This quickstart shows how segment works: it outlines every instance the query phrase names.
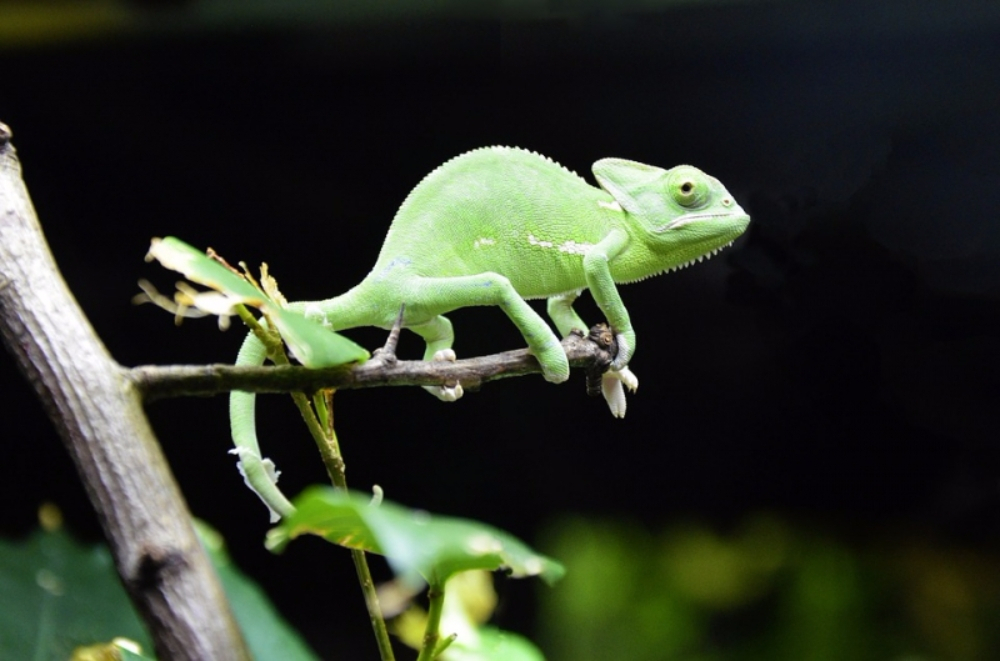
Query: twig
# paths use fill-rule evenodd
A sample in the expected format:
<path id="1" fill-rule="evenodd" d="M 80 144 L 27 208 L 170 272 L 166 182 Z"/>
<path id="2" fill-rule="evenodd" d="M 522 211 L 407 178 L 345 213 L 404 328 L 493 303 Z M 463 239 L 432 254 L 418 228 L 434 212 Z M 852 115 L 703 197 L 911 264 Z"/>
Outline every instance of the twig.
<path id="1" fill-rule="evenodd" d="M 150 365 L 124 369 L 125 375 L 143 394 L 147 401 L 180 396 L 209 396 L 237 390 L 261 393 L 301 391 L 309 393 L 326 388 L 351 389 L 392 386 L 437 385 L 447 382 L 459 381 L 465 390 L 474 390 L 488 381 L 542 372 L 538 362 L 527 349 L 523 349 L 456 361 L 381 361 L 376 358 L 358 366 L 323 369 L 310 369 L 298 366 L 237 367 L 225 364 L 156 366 Z M 608 366 L 610 360 L 607 350 L 587 338 L 572 335 L 562 341 L 572 367 Z"/>
<path id="2" fill-rule="evenodd" d="M 383 347 L 374 351 L 374 359 L 389 365 L 395 365 L 398 360 L 396 353 L 398 343 L 402 328 L 405 309 L 405 303 L 400 308 L 399 312 Z"/>

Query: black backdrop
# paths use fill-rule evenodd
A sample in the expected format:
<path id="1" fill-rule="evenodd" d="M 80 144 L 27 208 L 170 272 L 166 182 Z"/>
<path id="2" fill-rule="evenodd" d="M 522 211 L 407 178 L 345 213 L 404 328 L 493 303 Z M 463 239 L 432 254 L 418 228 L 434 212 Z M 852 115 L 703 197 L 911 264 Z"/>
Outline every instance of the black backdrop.
<path id="1" fill-rule="evenodd" d="M 581 373 L 559 388 L 534 377 L 497 382 L 453 405 L 440 404 L 415 388 L 338 394 L 337 422 L 353 486 L 382 485 L 389 498 L 433 511 L 479 518 L 531 540 L 556 516 L 569 512 L 633 517 L 654 526 L 683 514 L 726 524 L 762 508 L 831 524 L 853 534 L 903 522 L 974 544 L 992 544 L 1000 521 L 998 427 L 1000 295 L 1000 13 L 992 3 L 691 3 L 669 11 L 598 10 L 596 3 L 568 4 L 537 15 L 411 14 L 386 17 L 260 16 L 230 23 L 205 20 L 196 2 L 132 4 L 145 21 L 106 35 L 0 49 L 0 119 L 11 126 L 38 214 L 68 283 L 113 355 L 124 364 L 229 362 L 243 335 L 201 320 L 174 327 L 168 314 L 129 303 L 141 276 L 169 291 L 175 276 L 142 261 L 150 237 L 172 234 L 251 264 L 267 261 L 290 299 L 322 298 L 342 292 L 368 272 L 396 206 L 427 171 L 463 150 L 495 143 L 536 149 L 583 174 L 597 158 L 613 155 L 666 166 L 688 161 L 719 177 L 753 216 L 751 228 L 735 247 L 703 265 L 622 289 L 640 340 L 633 366 L 642 383 L 624 421 L 613 420 L 600 401 L 586 399 Z M 223 398 L 158 402 L 148 411 L 193 512 L 223 531 L 235 555 L 324 655 L 344 643 L 374 653 L 348 557 L 307 539 L 276 559 L 261 548 L 267 515 L 234 470 Z M 32 528 L 38 502 L 54 500 L 80 535 L 100 534 L 64 450 L 26 385 L 6 357 L 0 359 L 4 426 L 1 532 L 18 535 Z M 288 493 L 325 476 L 289 401 L 268 396 L 259 426 L 265 452 L 277 461 Z M 454 313 L 458 355 L 469 356 L 522 346 L 503 314 L 485 308 Z M 516 585 L 506 625 L 530 631 L 530 588 Z M 371 348 L 382 343 L 382 332 L 361 329 L 349 335 Z M 420 343 L 407 336 L 400 352 L 416 357 Z"/>

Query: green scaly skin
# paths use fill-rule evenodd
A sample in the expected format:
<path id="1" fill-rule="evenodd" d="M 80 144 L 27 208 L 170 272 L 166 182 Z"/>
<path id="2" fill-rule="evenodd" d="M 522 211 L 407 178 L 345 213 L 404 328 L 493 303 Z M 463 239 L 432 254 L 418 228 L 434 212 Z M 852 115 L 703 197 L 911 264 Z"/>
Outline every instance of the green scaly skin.
<path id="1" fill-rule="evenodd" d="M 405 304 L 403 325 L 426 340 L 425 360 L 454 360 L 452 325 L 443 314 L 466 306 L 498 305 L 518 328 L 549 382 L 560 383 L 569 378 L 569 364 L 556 334 L 524 299 L 548 298 L 547 312 L 561 335 L 588 328 L 571 306 L 583 289 L 589 290 L 616 334 L 618 352 L 605 381 L 605 394 L 615 416 L 625 415 L 622 383 L 634 390 L 638 382 L 627 367 L 635 349 L 635 334 L 616 286 L 690 265 L 732 243 L 746 228 L 750 219 L 718 180 L 686 164 L 667 170 L 613 157 L 597 161 L 592 168 L 600 188 L 543 156 L 517 148 L 489 147 L 462 154 L 434 170 L 417 185 L 397 211 L 373 270 L 356 286 L 337 298 L 292 305 L 337 331 L 360 326 L 393 327 L 401 305 Z M 236 392 L 231 395 L 232 432 L 248 482 L 277 514 L 287 514 L 291 507 L 259 464 L 261 459 L 254 429 L 253 394 Z M 241 350 L 236 365 L 261 364 L 265 355 L 258 339 L 250 333 Z M 439 398 L 452 401 L 462 395 L 461 386 L 427 388 Z"/>

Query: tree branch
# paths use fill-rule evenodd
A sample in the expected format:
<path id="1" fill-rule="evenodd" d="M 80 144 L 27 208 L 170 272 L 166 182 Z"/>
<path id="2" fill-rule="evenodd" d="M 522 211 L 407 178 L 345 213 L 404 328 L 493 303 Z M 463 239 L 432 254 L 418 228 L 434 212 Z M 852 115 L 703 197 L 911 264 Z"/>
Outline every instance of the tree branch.
<path id="1" fill-rule="evenodd" d="M 26 189 L 7 126 L 0 124 L 0 332 L 7 348 L 45 406 L 74 461 L 103 528 L 124 585 L 151 632 L 159 659 L 247 660 L 248 654 L 217 578 L 195 534 L 188 511 L 142 408 L 141 394 L 106 351 L 62 279 L 46 243 Z"/>
<path id="2" fill-rule="evenodd" d="M 124 370 L 124 376 L 131 380 L 148 401 L 169 397 L 214 395 L 235 390 L 263 393 L 302 391 L 307 393 L 326 388 L 351 389 L 388 386 L 437 385 L 460 382 L 465 390 L 476 389 L 487 381 L 542 372 L 538 363 L 527 349 L 523 349 L 452 362 L 440 361 L 398 361 L 393 358 L 384 361 L 378 353 L 372 360 L 352 368 L 309 369 L 299 366 L 238 367 L 225 364 L 200 365 L 142 366 Z M 562 341 L 572 367 L 585 367 L 600 374 L 610 362 L 612 354 L 603 336 L 611 335 L 596 326 L 589 339 L 574 334 Z"/>

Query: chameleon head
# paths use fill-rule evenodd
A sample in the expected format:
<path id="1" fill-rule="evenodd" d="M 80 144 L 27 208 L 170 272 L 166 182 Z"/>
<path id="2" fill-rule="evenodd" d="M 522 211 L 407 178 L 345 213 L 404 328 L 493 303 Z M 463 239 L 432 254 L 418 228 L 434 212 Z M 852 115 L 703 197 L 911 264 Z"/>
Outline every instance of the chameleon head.
<path id="1" fill-rule="evenodd" d="M 621 159 L 602 159 L 594 164 L 593 171 L 599 183 L 635 221 L 637 237 L 648 249 L 656 254 L 659 272 L 683 267 L 706 256 L 710 256 L 732 243 L 748 226 L 750 218 L 718 180 L 693 166 L 681 165 L 667 170 Z"/>

